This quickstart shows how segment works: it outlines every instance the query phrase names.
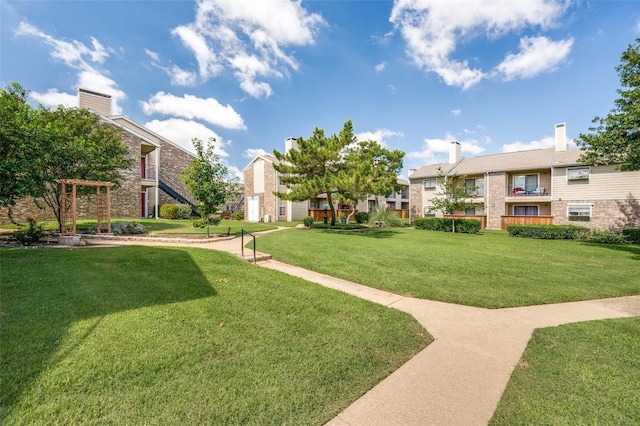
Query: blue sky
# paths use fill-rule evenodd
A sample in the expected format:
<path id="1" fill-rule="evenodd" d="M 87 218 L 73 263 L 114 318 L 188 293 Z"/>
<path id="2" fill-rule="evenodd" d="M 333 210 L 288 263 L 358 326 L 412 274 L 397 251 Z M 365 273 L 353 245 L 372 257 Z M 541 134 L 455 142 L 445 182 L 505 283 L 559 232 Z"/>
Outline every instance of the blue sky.
<path id="1" fill-rule="evenodd" d="M 1 0 L 0 7 L 0 84 L 4 87 L 15 80 L 28 90 L 33 104 L 76 106 L 77 87 L 112 95 L 115 111 L 188 148 L 193 137 L 205 140 L 215 136 L 217 150 L 232 175 L 238 175 L 256 154 L 284 149 L 285 137 L 309 137 L 316 126 L 330 134 L 337 133 L 350 118 L 360 139 L 374 139 L 390 148 L 406 151 L 404 174 L 425 164 L 448 161 L 449 141 L 461 141 L 463 157 L 553 146 L 554 123 L 565 122 L 569 139 L 587 132 L 594 117 L 606 115 L 616 100 L 620 82 L 615 70 L 623 50 L 640 36 L 640 4 L 635 1 L 476 0 L 316 1 L 265 0 L 20 1 Z"/>

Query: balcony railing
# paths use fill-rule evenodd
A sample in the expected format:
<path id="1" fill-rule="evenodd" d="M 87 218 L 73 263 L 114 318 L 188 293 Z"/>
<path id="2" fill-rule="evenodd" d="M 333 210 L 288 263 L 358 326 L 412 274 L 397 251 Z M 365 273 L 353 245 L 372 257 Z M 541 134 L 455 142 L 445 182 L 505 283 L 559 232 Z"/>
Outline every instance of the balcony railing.
<path id="1" fill-rule="evenodd" d="M 506 196 L 516 197 L 527 196 L 548 196 L 550 195 L 547 188 L 540 186 L 533 186 L 527 185 L 523 187 L 519 186 L 509 185 Z"/>

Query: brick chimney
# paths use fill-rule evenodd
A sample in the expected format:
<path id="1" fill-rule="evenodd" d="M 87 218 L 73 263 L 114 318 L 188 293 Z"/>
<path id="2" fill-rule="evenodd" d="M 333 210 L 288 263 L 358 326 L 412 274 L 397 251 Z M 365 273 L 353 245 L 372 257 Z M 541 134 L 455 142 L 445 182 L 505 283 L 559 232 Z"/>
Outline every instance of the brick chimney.
<path id="1" fill-rule="evenodd" d="M 111 95 L 108 95 L 90 91 L 85 89 L 79 88 L 78 91 L 78 107 L 80 108 L 89 109 L 95 112 L 108 117 L 112 115 L 111 106 Z"/>
<path id="2" fill-rule="evenodd" d="M 451 143 L 449 155 L 449 162 L 450 164 L 454 164 L 461 160 L 461 145 L 460 143 L 456 141 L 452 141 Z"/>
<path id="3" fill-rule="evenodd" d="M 298 147 L 297 139 L 293 137 L 289 137 L 285 139 L 285 154 L 289 152 L 290 150 L 295 149 L 296 149 L 297 151 Z"/>
<path id="4" fill-rule="evenodd" d="M 559 123 L 555 125 L 555 151 L 567 151 L 566 128 L 566 123 Z"/>

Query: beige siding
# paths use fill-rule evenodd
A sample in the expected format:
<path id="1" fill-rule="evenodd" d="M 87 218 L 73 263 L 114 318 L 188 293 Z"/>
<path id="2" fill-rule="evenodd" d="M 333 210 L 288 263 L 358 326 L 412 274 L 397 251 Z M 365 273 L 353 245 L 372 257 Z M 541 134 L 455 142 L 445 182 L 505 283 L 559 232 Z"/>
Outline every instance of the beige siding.
<path id="1" fill-rule="evenodd" d="M 99 94 L 82 90 L 78 90 L 78 104 L 79 108 L 89 109 L 108 117 L 111 116 L 111 96 Z"/>
<path id="2" fill-rule="evenodd" d="M 304 217 L 308 215 L 308 201 L 302 202 L 289 202 L 288 210 L 292 213 L 288 220 L 293 221 L 301 221 Z"/>
<path id="3" fill-rule="evenodd" d="M 258 160 L 254 162 L 253 169 L 253 194 L 261 194 L 265 192 L 265 186 L 264 177 L 265 179 L 264 171 L 265 165 L 263 160 Z"/>
<path id="4" fill-rule="evenodd" d="M 636 194 L 640 185 L 640 171 L 628 172 L 623 172 L 615 170 L 614 166 L 598 166 L 590 168 L 590 175 L 588 180 L 567 181 L 566 176 L 566 172 L 567 168 L 553 168 L 553 190 L 552 194 L 553 200 L 601 200 L 624 199 L 630 194 Z"/>

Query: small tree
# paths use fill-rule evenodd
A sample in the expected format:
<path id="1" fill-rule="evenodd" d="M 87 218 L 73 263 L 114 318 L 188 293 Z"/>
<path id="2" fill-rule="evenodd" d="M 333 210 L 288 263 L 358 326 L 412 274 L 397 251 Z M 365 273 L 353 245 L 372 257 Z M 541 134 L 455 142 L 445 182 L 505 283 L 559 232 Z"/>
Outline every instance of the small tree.
<path id="1" fill-rule="evenodd" d="M 444 214 L 451 215 L 456 211 L 469 209 L 474 207 L 474 203 L 469 200 L 473 191 L 478 188 L 474 186 L 466 186 L 466 175 L 459 176 L 455 175 L 449 177 L 440 169 L 438 169 L 437 183 L 440 189 L 431 200 L 433 207 L 438 210 L 441 210 Z M 455 233 L 455 220 L 452 218 L 452 232 Z"/>
<path id="2" fill-rule="evenodd" d="M 210 225 L 219 221 L 214 215 L 219 212 L 224 205 L 225 201 L 235 194 L 237 189 L 236 180 L 227 179 L 228 169 L 220 163 L 219 157 L 214 151 L 215 138 L 210 138 L 206 146 L 200 139 L 194 137 L 192 141 L 196 151 L 196 156 L 191 165 L 181 172 L 180 177 L 186 184 L 190 192 L 199 203 L 198 210 L 206 225 L 207 236 L 210 236 Z"/>

